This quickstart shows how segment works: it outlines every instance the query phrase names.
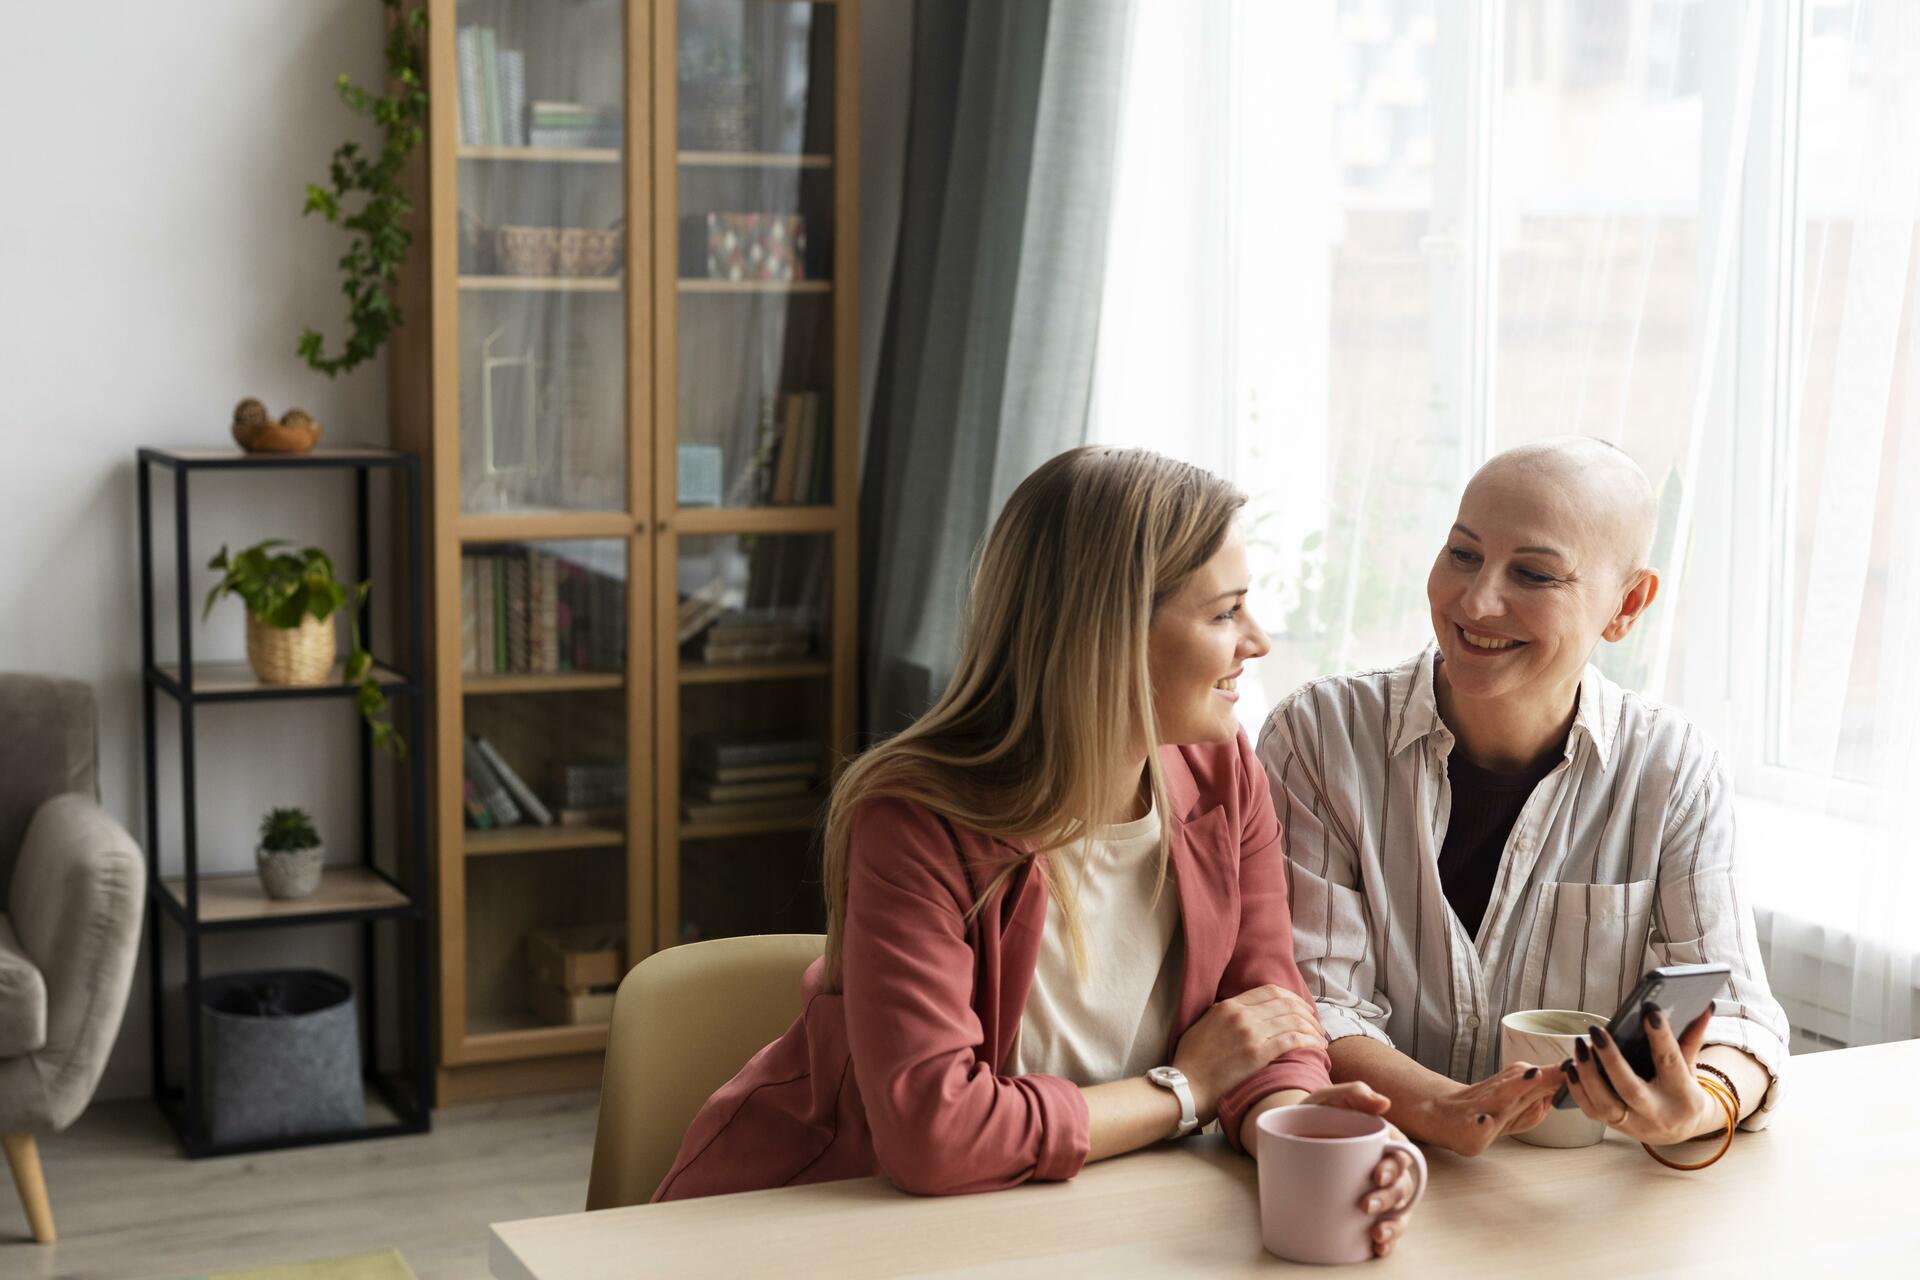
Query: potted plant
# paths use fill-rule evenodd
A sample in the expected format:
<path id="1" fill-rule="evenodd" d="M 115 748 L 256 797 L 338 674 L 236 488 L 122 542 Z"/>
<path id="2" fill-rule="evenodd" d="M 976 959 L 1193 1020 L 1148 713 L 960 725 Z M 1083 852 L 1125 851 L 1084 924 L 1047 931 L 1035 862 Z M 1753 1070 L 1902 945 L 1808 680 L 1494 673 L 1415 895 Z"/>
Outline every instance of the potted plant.
<path id="1" fill-rule="evenodd" d="M 277 899 L 300 899 L 312 895 L 318 887 L 324 865 L 324 849 L 309 815 L 299 808 L 272 808 L 262 819 L 256 857 L 258 872 L 268 896 Z"/>
<path id="2" fill-rule="evenodd" d="M 371 657 L 360 643 L 355 610 L 365 600 L 371 583 L 348 586 L 337 579 L 328 556 L 316 546 L 295 553 L 275 551 L 285 540 L 271 539 L 230 555 L 225 545 L 207 564 L 224 575 L 208 595 L 202 619 L 209 615 L 215 603 L 226 595 L 238 596 L 246 606 L 246 649 L 250 667 L 265 684 L 314 685 L 327 681 L 336 653 L 333 615 L 352 599 L 353 609 L 347 610 L 352 644 L 344 669 L 344 682 L 359 685 L 355 702 L 372 731 L 375 745 L 398 756 L 404 755 L 404 743 L 389 720 L 381 718 L 388 702 L 372 675 Z"/>

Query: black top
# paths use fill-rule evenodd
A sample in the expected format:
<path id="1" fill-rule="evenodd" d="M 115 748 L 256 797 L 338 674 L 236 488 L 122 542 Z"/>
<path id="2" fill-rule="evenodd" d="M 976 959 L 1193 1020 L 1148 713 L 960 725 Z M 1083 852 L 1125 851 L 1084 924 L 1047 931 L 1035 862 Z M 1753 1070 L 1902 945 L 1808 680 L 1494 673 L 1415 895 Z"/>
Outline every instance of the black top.
<path id="1" fill-rule="evenodd" d="M 1563 759 L 1560 750 L 1520 773 L 1493 772 L 1474 765 L 1458 747 L 1449 754 L 1448 773 L 1451 790 L 1451 814 L 1437 863 L 1445 896 L 1470 937 L 1477 934 L 1501 868 L 1504 849 L 1513 826 L 1534 789 Z"/>

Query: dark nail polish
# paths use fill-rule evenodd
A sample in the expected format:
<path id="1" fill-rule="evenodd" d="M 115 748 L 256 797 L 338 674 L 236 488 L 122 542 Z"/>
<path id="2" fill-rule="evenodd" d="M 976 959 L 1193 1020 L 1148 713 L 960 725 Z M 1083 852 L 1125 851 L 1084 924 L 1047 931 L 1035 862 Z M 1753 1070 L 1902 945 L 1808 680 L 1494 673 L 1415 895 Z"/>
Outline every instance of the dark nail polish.
<path id="1" fill-rule="evenodd" d="M 1660 1008 L 1652 1002 L 1643 1003 L 1642 1011 L 1643 1021 L 1648 1027 L 1656 1029 L 1661 1028 L 1663 1020 Z"/>
<path id="2" fill-rule="evenodd" d="M 1529 1067 L 1523 1074 L 1523 1079 L 1532 1080 L 1538 1077 L 1541 1070 L 1537 1067 Z"/>
<path id="3" fill-rule="evenodd" d="M 1560 1068 L 1564 1074 L 1571 1071 L 1574 1066 L 1574 1059 L 1569 1057 L 1560 1064 Z"/>
<path id="4" fill-rule="evenodd" d="M 1608 1043 L 1607 1032 L 1599 1026 L 1589 1026 L 1589 1037 L 1596 1048 L 1604 1047 Z"/>
<path id="5" fill-rule="evenodd" d="M 1586 1040 L 1576 1040 L 1575 1045 L 1575 1051 L 1579 1062 L 1584 1063 L 1589 1061 L 1591 1054 Z"/>
<path id="6" fill-rule="evenodd" d="M 1579 1078 L 1577 1067 L 1570 1061 L 1562 1067 L 1567 1079 L 1571 1083 L 1579 1083 Z"/>

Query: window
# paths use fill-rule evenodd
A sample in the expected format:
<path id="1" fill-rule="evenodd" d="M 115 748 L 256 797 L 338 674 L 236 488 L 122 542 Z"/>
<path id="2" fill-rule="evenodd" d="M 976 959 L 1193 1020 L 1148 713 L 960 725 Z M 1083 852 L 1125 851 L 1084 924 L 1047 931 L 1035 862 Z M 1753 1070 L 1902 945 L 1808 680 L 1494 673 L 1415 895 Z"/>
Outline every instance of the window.
<path id="1" fill-rule="evenodd" d="M 1681 706 L 1720 743 L 1750 812 L 1785 801 L 1812 815 L 1885 826 L 1885 799 L 1920 779 L 1920 675 L 1905 675 L 1920 647 L 1920 379 L 1920 245 L 1920 7 L 1889 0 L 1633 0 L 1329 0 L 1312 4 L 1140 0 L 1130 57 L 1092 415 L 1094 439 L 1159 447 L 1231 475 L 1248 495 L 1256 612 L 1276 646 L 1239 705 L 1251 729 L 1277 698 L 1310 676 L 1401 660 L 1430 636 L 1423 581 L 1467 474 L 1495 450 L 1569 430 L 1609 438 L 1637 457 L 1660 493 L 1656 552 L 1667 594 L 1627 645 L 1603 647 L 1598 659 L 1614 678 Z M 1771 823 L 1746 823 L 1783 899 L 1790 848 L 1764 846 Z"/>

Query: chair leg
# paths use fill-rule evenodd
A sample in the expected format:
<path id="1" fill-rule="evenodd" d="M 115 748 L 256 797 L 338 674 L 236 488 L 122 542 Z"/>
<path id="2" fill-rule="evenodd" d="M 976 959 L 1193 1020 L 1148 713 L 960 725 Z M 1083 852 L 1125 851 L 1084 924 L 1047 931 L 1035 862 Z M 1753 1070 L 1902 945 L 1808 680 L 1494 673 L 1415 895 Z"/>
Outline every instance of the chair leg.
<path id="1" fill-rule="evenodd" d="M 56 1236 L 48 1195 L 34 1135 L 24 1133 L 7 1133 L 3 1138 L 6 1155 L 35 1241 L 42 1244 L 54 1243 Z"/>

